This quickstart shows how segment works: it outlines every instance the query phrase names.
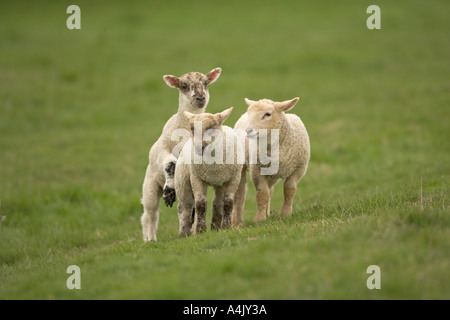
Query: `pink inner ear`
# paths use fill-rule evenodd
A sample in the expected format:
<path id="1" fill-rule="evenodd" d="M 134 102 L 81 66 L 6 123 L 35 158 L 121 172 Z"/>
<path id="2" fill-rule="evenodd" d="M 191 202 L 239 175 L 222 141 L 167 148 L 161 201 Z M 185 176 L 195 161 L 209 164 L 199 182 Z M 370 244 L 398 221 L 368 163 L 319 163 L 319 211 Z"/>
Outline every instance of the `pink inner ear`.
<path id="1" fill-rule="evenodd" d="M 174 78 L 171 77 L 169 81 L 171 84 L 171 85 L 176 86 L 177 86 L 177 80 L 178 79 Z"/>
<path id="2" fill-rule="evenodd" d="M 178 87 L 178 82 L 176 77 L 171 76 L 167 76 L 165 79 L 170 85 L 174 87 Z"/>
<path id="3" fill-rule="evenodd" d="M 210 83 L 215 81 L 220 73 L 220 70 L 219 69 L 215 69 L 215 70 L 209 73 L 208 74 L 208 82 Z"/>

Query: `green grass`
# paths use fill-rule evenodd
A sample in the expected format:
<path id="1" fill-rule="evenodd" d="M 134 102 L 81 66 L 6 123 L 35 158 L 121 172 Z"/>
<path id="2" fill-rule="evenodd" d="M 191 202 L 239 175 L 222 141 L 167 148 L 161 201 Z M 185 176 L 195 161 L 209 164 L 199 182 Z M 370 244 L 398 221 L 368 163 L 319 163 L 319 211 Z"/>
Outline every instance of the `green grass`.
<path id="1" fill-rule="evenodd" d="M 450 299 L 450 218 L 449 214 L 450 168 L 449 122 L 450 82 L 450 43 L 448 39 L 448 5 L 446 1 L 421 2 L 380 1 L 382 30 L 367 30 L 365 9 L 372 3 L 361 1 L 285 1 L 281 4 L 258 1 L 184 1 L 134 1 L 75 1 L 81 8 L 81 30 L 66 29 L 68 1 L 1 2 L 0 11 L 0 215 L 7 216 L 0 229 L 0 299 Z M 292 217 L 280 221 L 282 186 L 278 184 L 272 202 L 272 217 L 259 225 L 252 223 L 256 213 L 255 190 L 250 182 L 243 229 L 212 232 L 179 240 L 176 208 L 162 207 L 157 243 L 143 244 L 139 219 L 142 211 L 139 200 L 150 146 L 156 141 L 166 120 L 177 110 L 177 92 L 163 84 L 162 75 L 197 71 L 206 72 L 217 66 L 224 68 L 220 79 L 210 87 L 209 113 L 236 106 L 226 124 L 233 125 L 246 108 L 243 98 L 285 100 L 298 96 L 302 99 L 292 111 L 301 116 L 311 136 L 312 156 L 307 174 L 299 185 Z M 81 267 L 81 290 L 67 290 L 67 268 L 72 263 Z M 381 290 L 367 290 L 368 265 L 381 266 Z"/>

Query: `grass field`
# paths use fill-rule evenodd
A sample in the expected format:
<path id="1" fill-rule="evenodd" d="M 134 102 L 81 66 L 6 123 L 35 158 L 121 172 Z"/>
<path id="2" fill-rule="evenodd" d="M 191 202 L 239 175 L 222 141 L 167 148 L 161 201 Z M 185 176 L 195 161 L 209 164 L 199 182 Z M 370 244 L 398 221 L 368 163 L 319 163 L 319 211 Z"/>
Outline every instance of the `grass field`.
<path id="1" fill-rule="evenodd" d="M 449 1 L 375 1 L 381 8 L 381 30 L 369 30 L 366 25 L 368 1 L 194 1 L 76 1 L 0 2 L 0 215 L 7 217 L 0 227 L 0 299 L 450 299 L 450 217 L 449 213 L 450 170 L 450 49 L 448 17 Z M 156 141 L 166 120 L 177 110 L 178 93 L 164 84 L 163 74 L 179 75 L 191 71 L 205 72 L 220 66 L 224 72 L 210 88 L 211 99 L 207 111 L 216 113 L 234 105 L 234 112 L 226 122 L 231 127 L 246 109 L 243 98 L 285 100 L 298 96 L 302 99 L 292 111 L 301 116 L 310 134 L 312 155 L 308 172 L 299 185 L 292 218 L 279 219 L 283 196 L 281 183 L 275 190 L 270 219 L 257 225 L 252 222 L 256 212 L 255 189 L 250 182 L 243 229 L 220 231 L 179 239 L 177 211 L 162 204 L 157 243 L 142 243 L 140 194 L 151 145 Z M 72 3 L 81 7 L 81 30 L 66 29 L 67 7 Z M 368 265 L 379 265 L 381 272 L 381 290 L 369 290 L 366 285 Z M 81 290 L 66 289 L 68 265 L 78 265 L 81 270 Z"/>

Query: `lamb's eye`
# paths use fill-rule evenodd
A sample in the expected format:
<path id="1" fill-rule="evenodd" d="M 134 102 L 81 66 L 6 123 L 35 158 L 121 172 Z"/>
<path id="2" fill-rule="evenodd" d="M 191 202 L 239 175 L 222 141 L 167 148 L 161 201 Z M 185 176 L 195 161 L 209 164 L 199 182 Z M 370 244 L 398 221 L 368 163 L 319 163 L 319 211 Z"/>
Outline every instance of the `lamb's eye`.
<path id="1" fill-rule="evenodd" d="M 269 118 L 271 115 L 272 114 L 268 112 L 264 114 L 262 118 L 262 119 Z"/>
<path id="2" fill-rule="evenodd" d="M 189 85 L 185 83 L 182 83 L 180 87 L 183 91 L 188 91 L 189 89 Z"/>

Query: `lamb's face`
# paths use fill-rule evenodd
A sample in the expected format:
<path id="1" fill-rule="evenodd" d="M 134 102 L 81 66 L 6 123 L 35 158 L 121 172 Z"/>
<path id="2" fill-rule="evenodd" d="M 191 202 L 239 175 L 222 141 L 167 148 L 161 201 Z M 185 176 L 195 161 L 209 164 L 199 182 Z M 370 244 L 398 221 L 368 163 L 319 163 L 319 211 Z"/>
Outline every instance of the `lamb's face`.
<path id="1" fill-rule="evenodd" d="M 248 124 L 246 129 L 246 133 L 249 138 L 256 138 L 261 130 L 279 129 L 283 120 L 284 115 L 284 111 L 289 110 L 298 102 L 299 98 L 294 98 L 294 99 L 281 102 L 277 102 L 267 99 L 263 99 L 258 101 L 254 101 L 247 99 L 244 100 L 249 106 L 247 113 L 248 115 Z"/>
<path id="2" fill-rule="evenodd" d="M 222 138 L 222 124 L 226 119 L 230 115 L 233 108 L 230 108 L 220 113 L 214 114 L 207 113 L 195 114 L 188 112 L 184 112 L 184 116 L 186 116 L 189 121 L 191 132 L 191 137 L 193 141 L 194 146 L 194 150 L 198 155 L 202 155 L 205 149 L 210 145 L 218 138 Z"/>
<path id="3" fill-rule="evenodd" d="M 208 82 L 206 75 L 196 72 L 193 72 L 186 74 L 179 78 L 180 81 L 179 86 L 180 96 L 191 105 L 198 108 L 203 108 L 207 105 L 209 101 Z"/>
<path id="4" fill-rule="evenodd" d="M 179 89 L 180 95 L 180 103 L 202 109 L 206 107 L 209 101 L 209 96 L 208 85 L 217 80 L 221 72 L 221 68 L 215 68 L 206 75 L 198 72 L 190 72 L 178 78 L 174 76 L 168 75 L 164 76 L 165 82 L 171 87 Z"/>
<path id="5" fill-rule="evenodd" d="M 268 100 L 264 99 L 259 101 L 250 103 L 247 113 L 248 113 L 248 124 L 246 130 L 247 135 L 249 138 L 253 138 L 257 137 L 261 129 L 269 130 L 277 127 L 279 117 L 279 113 L 275 106 L 275 102 Z"/>
<path id="6" fill-rule="evenodd" d="M 213 142 L 214 142 L 219 133 L 221 135 L 221 124 L 216 116 L 212 114 L 206 114 L 204 113 L 196 115 L 190 119 L 191 136 L 193 140 L 194 144 L 194 150 L 198 155 L 202 155 L 205 149 Z"/>

